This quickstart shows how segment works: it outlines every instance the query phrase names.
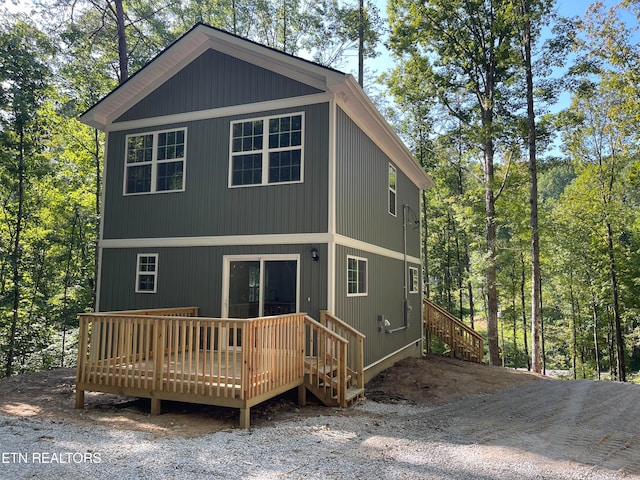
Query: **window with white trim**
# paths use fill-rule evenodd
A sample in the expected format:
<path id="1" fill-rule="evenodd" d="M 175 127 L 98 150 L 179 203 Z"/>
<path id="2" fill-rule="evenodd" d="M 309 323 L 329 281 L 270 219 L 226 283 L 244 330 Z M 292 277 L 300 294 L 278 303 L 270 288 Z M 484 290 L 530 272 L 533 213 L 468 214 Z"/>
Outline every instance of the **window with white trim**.
<path id="1" fill-rule="evenodd" d="M 418 268 L 414 267 L 409 267 L 409 293 L 418 293 L 419 283 L 419 281 Z"/>
<path id="2" fill-rule="evenodd" d="M 367 275 L 367 259 L 353 256 L 347 256 L 347 296 L 363 296 L 367 295 L 368 288 Z"/>
<path id="3" fill-rule="evenodd" d="M 395 167 L 391 164 L 389 164 L 388 175 L 388 213 L 396 217 L 397 213 L 397 200 L 396 196 L 397 182 L 397 172 Z"/>
<path id="4" fill-rule="evenodd" d="M 158 258 L 158 254 L 138 254 L 137 257 L 136 282 L 136 293 L 157 293 L 157 288 Z"/>
<path id="5" fill-rule="evenodd" d="M 186 157 L 186 128 L 172 130 L 160 131 L 129 135 L 126 138 L 124 193 L 126 195 L 178 191 L 184 191 L 184 177 Z"/>
<path id="6" fill-rule="evenodd" d="M 303 181 L 303 147 L 304 113 L 282 115 L 231 122 L 230 135 L 230 149 L 229 186 L 233 187 L 285 183 L 295 183 Z"/>

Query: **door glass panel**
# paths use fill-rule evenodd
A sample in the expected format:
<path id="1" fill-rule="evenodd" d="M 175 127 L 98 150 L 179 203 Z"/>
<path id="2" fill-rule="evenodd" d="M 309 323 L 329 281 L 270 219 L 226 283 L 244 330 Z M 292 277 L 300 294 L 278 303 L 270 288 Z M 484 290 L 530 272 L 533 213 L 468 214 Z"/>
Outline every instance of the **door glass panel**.
<path id="1" fill-rule="evenodd" d="M 260 261 L 231 261 L 230 266 L 229 295 L 228 316 L 231 318 L 250 318 L 260 316 L 259 312 L 260 290 Z"/>
<path id="2" fill-rule="evenodd" d="M 277 261 L 264 261 L 264 303 L 263 316 L 279 315 L 296 312 L 297 300 L 297 261 L 293 260 L 284 261 L 281 260 Z"/>

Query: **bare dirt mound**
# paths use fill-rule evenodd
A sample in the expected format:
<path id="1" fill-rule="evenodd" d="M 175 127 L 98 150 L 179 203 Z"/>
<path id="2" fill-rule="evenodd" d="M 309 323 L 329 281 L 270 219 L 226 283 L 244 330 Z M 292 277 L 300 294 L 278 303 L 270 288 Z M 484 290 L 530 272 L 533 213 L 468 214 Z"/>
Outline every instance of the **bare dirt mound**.
<path id="1" fill-rule="evenodd" d="M 367 385 L 366 395 L 368 399 L 385 403 L 405 402 L 416 405 L 438 405 L 466 396 L 494 392 L 521 384 L 541 380 L 540 375 L 462 361 L 452 358 L 429 355 L 422 358 L 406 358 L 380 374 Z"/>
<path id="2" fill-rule="evenodd" d="M 75 410 L 75 369 L 58 369 L 43 372 L 27 374 L 0 380 L 0 413 L 12 416 L 50 418 L 60 418 L 85 425 L 102 424 L 125 430 L 147 431 L 161 437 L 171 436 L 193 437 L 208 433 L 238 427 L 237 410 L 225 408 L 163 401 L 163 415 L 149 416 L 149 400 L 101 393 L 85 392 L 85 410 Z M 417 405 L 438 405 L 469 395 L 492 392 L 519 384 L 539 380 L 539 376 L 437 356 L 428 356 L 424 358 L 407 358 L 376 377 L 366 387 L 366 397 L 371 400 L 386 403 L 405 403 Z M 328 414 L 333 411 L 313 403 L 300 410 L 295 403 L 296 395 L 283 395 L 252 408 L 252 425 L 259 426 L 287 418 L 311 416 L 317 414 Z"/>

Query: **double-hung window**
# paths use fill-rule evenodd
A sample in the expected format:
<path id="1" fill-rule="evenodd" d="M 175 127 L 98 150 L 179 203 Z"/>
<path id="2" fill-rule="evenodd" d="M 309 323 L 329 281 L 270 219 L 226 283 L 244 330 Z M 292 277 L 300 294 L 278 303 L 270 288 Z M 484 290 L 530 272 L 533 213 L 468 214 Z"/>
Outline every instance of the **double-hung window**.
<path id="1" fill-rule="evenodd" d="M 348 256 L 347 259 L 347 296 L 363 296 L 367 295 L 367 259 L 358 257 Z"/>
<path id="2" fill-rule="evenodd" d="M 158 258 L 158 254 L 138 254 L 137 257 L 136 282 L 136 293 L 157 293 L 157 288 Z"/>
<path id="3" fill-rule="evenodd" d="M 231 123 L 229 183 L 231 187 L 274 184 L 279 183 L 294 183 L 303 181 L 303 167 L 304 147 L 303 143 L 304 113 L 291 114 L 236 121 Z"/>
<path id="4" fill-rule="evenodd" d="M 396 169 L 393 165 L 389 164 L 388 169 L 388 213 L 396 217 L 397 213 L 397 201 L 396 197 L 397 187 L 397 173 Z"/>
<path id="5" fill-rule="evenodd" d="M 418 268 L 414 267 L 409 267 L 409 293 L 418 293 L 419 287 L 419 273 Z"/>
<path id="6" fill-rule="evenodd" d="M 126 137 L 124 194 L 136 194 L 179 191 L 184 191 L 184 177 L 186 157 L 186 129 L 179 129 L 130 135 Z"/>

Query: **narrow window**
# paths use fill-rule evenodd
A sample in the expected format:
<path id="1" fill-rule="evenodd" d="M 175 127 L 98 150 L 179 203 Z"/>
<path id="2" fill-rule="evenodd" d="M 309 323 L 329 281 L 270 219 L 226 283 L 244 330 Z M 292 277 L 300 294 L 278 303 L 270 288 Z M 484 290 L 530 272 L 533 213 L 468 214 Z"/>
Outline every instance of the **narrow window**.
<path id="1" fill-rule="evenodd" d="M 127 136 L 126 145 L 124 194 L 135 194 L 178 191 L 184 190 L 184 174 L 186 158 L 186 128 L 177 130 L 163 131 Z"/>
<path id="2" fill-rule="evenodd" d="M 388 177 L 388 192 L 389 190 L 388 199 L 388 213 L 396 217 L 397 213 L 396 187 L 397 178 L 397 174 L 396 169 L 393 165 L 389 164 Z"/>
<path id="3" fill-rule="evenodd" d="M 367 259 L 357 257 L 347 256 L 347 296 L 363 296 L 367 295 Z"/>
<path id="4" fill-rule="evenodd" d="M 409 267 L 409 293 L 418 293 L 419 283 L 418 268 L 414 267 Z"/>
<path id="5" fill-rule="evenodd" d="M 236 186 L 265 185 L 279 183 L 293 183 L 302 181 L 303 159 L 303 128 L 304 118 L 303 113 L 290 115 L 269 117 L 240 121 L 231 123 L 231 145 L 229 185 Z"/>
<path id="6" fill-rule="evenodd" d="M 136 293 L 156 293 L 157 291 L 158 254 L 138 254 L 137 257 L 136 284 Z"/>

